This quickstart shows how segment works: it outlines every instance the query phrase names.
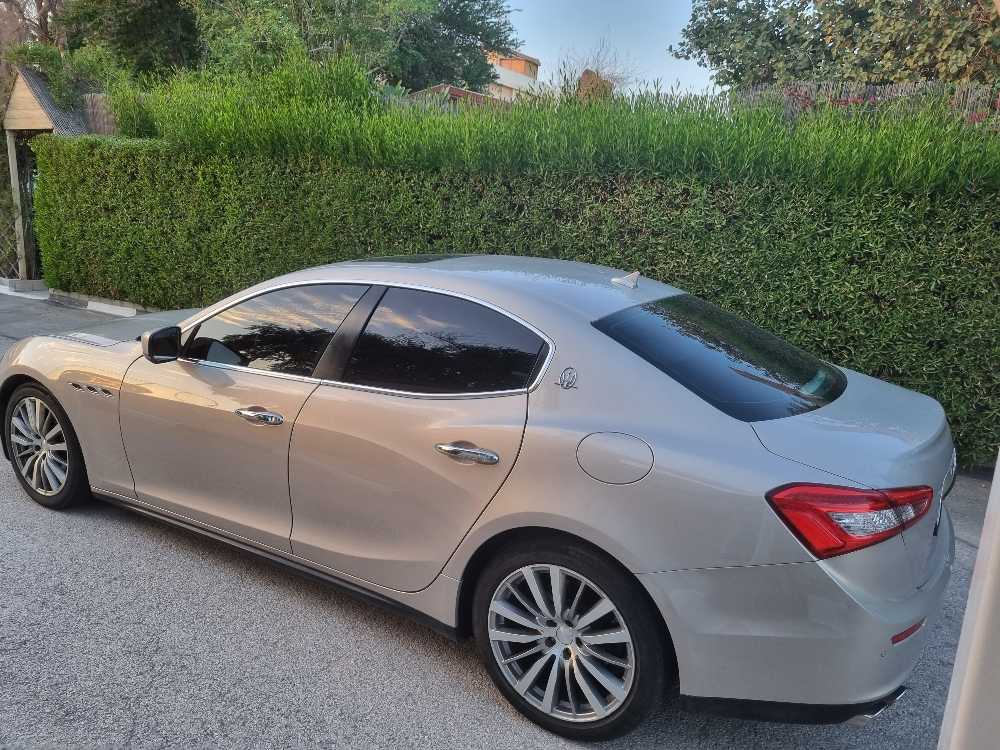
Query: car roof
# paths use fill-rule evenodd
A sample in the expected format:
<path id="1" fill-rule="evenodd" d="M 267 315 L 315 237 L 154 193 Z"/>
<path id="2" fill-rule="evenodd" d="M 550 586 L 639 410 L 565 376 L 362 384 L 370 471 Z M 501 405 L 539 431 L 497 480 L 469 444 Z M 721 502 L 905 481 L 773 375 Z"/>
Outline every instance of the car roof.
<path id="1" fill-rule="evenodd" d="M 287 275 L 261 286 L 316 280 L 361 281 L 415 285 L 472 296 L 497 305 L 515 314 L 520 314 L 525 304 L 536 310 L 539 302 L 574 308 L 592 320 L 633 305 L 682 293 L 679 289 L 641 276 L 635 289 L 612 280 L 626 276 L 628 272 L 587 263 L 521 256 L 415 254 L 362 259 L 317 267 Z"/>

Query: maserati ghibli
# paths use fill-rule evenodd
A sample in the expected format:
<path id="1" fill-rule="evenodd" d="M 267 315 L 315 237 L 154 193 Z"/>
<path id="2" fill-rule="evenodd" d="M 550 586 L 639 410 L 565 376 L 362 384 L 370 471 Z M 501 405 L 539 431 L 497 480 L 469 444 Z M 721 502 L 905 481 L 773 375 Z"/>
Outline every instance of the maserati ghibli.
<path id="1" fill-rule="evenodd" d="M 554 733 L 588 741 L 626 733 L 661 705 L 668 689 L 678 684 L 683 711 L 770 721 L 862 724 L 899 697 L 940 610 L 954 555 L 953 531 L 943 502 L 955 474 L 955 455 L 945 413 L 936 400 L 826 362 L 695 296 L 645 277 L 583 263 L 518 257 L 421 255 L 348 262 L 301 271 L 254 286 L 204 309 L 150 314 L 20 341 L 0 361 L 2 448 L 27 496 L 55 510 L 96 497 L 199 533 L 388 608 L 459 641 L 472 638 L 496 687 L 526 717 Z"/>

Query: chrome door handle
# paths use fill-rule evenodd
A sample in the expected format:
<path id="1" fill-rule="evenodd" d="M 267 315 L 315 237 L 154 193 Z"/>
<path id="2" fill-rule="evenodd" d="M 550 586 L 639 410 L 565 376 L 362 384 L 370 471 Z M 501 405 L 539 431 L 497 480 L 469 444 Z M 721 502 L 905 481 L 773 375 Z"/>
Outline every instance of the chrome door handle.
<path id="1" fill-rule="evenodd" d="M 284 421 L 282 415 L 276 413 L 260 410 L 253 408 L 248 408 L 244 409 L 235 409 L 236 415 L 248 421 L 256 424 L 275 425 L 281 425 Z"/>
<path id="2" fill-rule="evenodd" d="M 437 451 L 456 460 L 488 465 L 493 465 L 499 463 L 499 456 L 495 452 L 485 449 L 472 448 L 448 444 L 439 444 L 435 446 Z"/>

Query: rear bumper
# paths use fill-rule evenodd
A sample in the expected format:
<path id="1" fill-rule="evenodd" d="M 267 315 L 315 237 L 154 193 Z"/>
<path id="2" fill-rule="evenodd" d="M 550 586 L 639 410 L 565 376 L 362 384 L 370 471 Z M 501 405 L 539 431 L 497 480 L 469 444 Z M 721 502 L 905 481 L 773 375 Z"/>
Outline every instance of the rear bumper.
<path id="1" fill-rule="evenodd" d="M 698 712 L 767 720 L 818 723 L 845 721 L 867 713 L 894 695 L 913 669 L 940 611 L 954 556 L 953 530 L 945 511 L 934 552 L 937 564 L 927 583 L 914 590 L 900 537 L 828 562 L 679 571 L 638 576 L 660 608 L 672 636 L 678 663 L 683 707 Z M 894 645 L 891 638 L 923 620 L 923 627 Z"/>
<path id="2" fill-rule="evenodd" d="M 849 723 L 861 727 L 895 702 L 906 692 L 906 688 L 901 686 L 888 695 L 876 700 L 861 704 L 833 705 L 779 702 L 702 697 L 681 695 L 680 709 L 696 714 L 748 720 L 789 723 L 812 724 L 826 724 Z"/>

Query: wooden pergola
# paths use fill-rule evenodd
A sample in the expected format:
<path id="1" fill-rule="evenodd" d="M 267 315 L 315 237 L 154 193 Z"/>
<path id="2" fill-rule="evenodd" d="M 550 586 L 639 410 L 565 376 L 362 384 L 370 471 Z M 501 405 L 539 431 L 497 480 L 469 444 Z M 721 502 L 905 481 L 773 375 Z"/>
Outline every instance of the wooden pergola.
<path id="1" fill-rule="evenodd" d="M 34 156 L 29 144 L 31 138 L 41 133 L 51 132 L 65 136 L 75 136 L 90 133 L 114 133 L 114 126 L 102 94 L 84 93 L 82 105 L 64 106 L 54 100 L 43 74 L 21 66 L 16 72 L 13 88 L 4 114 L 3 125 L 6 134 L 12 192 L 16 213 L 15 223 L 18 242 L 18 279 L 10 284 L 20 291 L 45 288 L 40 278 L 39 261 L 32 220 L 32 199 L 36 174 Z"/>

